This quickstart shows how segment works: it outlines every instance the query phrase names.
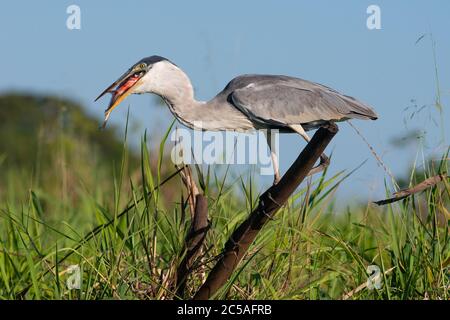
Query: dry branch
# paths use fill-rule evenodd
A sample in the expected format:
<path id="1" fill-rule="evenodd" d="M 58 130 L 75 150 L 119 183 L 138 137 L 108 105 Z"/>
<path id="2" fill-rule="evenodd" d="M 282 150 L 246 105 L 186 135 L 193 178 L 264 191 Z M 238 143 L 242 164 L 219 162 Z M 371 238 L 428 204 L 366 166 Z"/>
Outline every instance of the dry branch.
<path id="1" fill-rule="evenodd" d="M 428 188 L 433 186 L 442 181 L 446 178 L 450 178 L 448 176 L 443 174 L 439 174 L 439 175 L 431 177 L 425 180 L 413 187 L 399 191 L 393 194 L 395 196 L 394 197 L 374 202 L 375 204 L 379 205 L 383 205 L 395 202 L 406 198 L 411 195 L 422 191 Z"/>
<path id="2" fill-rule="evenodd" d="M 209 227 L 208 216 L 208 209 L 207 198 L 200 193 L 192 174 L 190 167 L 186 166 L 180 171 L 180 175 L 188 193 L 188 199 L 191 215 L 191 228 L 185 239 L 185 245 L 182 252 L 185 253 L 183 259 L 179 265 L 177 271 L 177 281 L 176 298 L 182 298 L 185 293 L 187 279 L 190 274 L 193 263 L 196 257 L 201 253 L 201 249 Z"/>
<path id="3" fill-rule="evenodd" d="M 191 272 L 191 268 L 195 259 L 201 251 L 201 247 L 203 243 L 209 228 L 208 215 L 208 206 L 206 197 L 197 193 L 195 201 L 195 212 L 190 231 L 186 237 L 185 248 L 186 253 L 177 270 L 177 297 L 183 297 L 185 291 L 187 278 Z"/>
<path id="4" fill-rule="evenodd" d="M 277 184 L 273 186 L 260 196 L 259 205 L 241 225 L 235 230 L 226 244 L 221 257 L 209 274 L 207 279 L 195 295 L 193 300 L 203 300 L 208 299 L 214 295 L 225 283 L 229 278 L 265 223 L 274 216 L 276 212 L 280 209 L 303 180 L 316 162 L 338 130 L 338 126 L 333 123 L 329 123 L 318 130 L 290 168 Z"/>

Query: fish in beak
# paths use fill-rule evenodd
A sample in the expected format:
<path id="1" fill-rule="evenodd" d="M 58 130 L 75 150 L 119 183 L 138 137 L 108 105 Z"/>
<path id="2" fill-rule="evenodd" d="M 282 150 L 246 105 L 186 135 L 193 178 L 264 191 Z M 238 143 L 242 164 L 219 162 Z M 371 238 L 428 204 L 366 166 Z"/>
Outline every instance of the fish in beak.
<path id="1" fill-rule="evenodd" d="M 95 100 L 96 101 L 107 93 L 111 93 L 112 95 L 110 103 L 108 107 L 105 111 L 105 118 L 102 127 L 104 129 L 112 111 L 131 93 L 131 90 L 142 77 L 146 72 L 139 70 L 135 68 L 129 70 L 116 81 L 101 93 Z"/>

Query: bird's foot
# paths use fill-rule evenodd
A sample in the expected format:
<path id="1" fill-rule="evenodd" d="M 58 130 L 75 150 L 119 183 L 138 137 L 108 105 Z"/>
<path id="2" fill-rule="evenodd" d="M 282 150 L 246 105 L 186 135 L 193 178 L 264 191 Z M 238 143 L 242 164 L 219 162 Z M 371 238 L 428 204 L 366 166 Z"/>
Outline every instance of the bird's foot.
<path id="1" fill-rule="evenodd" d="M 310 170 L 308 174 L 308 176 L 310 176 L 317 173 L 322 171 L 329 166 L 330 162 L 329 158 L 324 154 L 323 153 L 320 157 L 320 164 Z"/>
<path id="2" fill-rule="evenodd" d="M 281 178 L 279 174 L 275 174 L 274 177 L 273 185 L 277 185 L 279 182 Z"/>

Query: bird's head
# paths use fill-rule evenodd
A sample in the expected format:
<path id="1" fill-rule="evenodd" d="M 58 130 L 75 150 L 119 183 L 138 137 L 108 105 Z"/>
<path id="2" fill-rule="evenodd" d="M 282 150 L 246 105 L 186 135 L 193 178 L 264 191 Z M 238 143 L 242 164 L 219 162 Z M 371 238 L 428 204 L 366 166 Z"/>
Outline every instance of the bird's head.
<path id="1" fill-rule="evenodd" d="M 105 111 L 105 119 L 103 125 L 104 128 L 111 113 L 129 94 L 158 93 L 158 84 L 165 82 L 160 80 L 162 80 L 169 75 L 172 68 L 177 68 L 175 65 L 165 58 L 158 56 L 152 56 L 140 60 L 129 69 L 117 80 L 102 92 L 95 100 L 96 101 L 107 93 L 111 93 L 112 95 L 111 100 L 108 107 Z"/>

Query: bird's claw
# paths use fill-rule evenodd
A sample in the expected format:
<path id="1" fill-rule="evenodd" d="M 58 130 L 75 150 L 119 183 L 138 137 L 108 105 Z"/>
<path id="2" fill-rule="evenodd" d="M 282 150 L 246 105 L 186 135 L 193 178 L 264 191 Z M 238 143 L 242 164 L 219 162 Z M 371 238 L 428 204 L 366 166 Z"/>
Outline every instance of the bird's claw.
<path id="1" fill-rule="evenodd" d="M 329 158 L 324 154 L 323 153 L 320 157 L 320 162 L 317 166 L 312 168 L 309 172 L 307 176 L 310 176 L 317 173 L 322 171 L 329 166 L 330 162 Z"/>

